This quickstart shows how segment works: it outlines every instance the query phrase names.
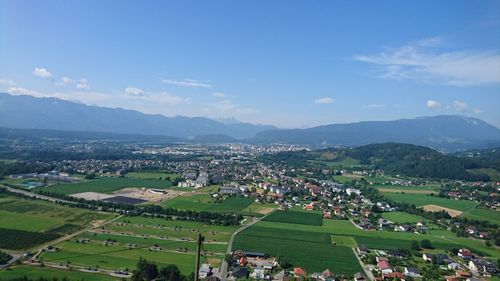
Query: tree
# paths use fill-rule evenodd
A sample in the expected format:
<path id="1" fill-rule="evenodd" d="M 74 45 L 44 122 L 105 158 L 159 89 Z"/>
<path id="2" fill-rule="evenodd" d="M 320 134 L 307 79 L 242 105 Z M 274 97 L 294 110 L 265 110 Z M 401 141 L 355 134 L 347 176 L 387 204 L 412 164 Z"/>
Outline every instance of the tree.
<path id="1" fill-rule="evenodd" d="M 413 240 L 411 243 L 411 249 L 418 251 L 421 249 L 417 241 Z"/>
<path id="2" fill-rule="evenodd" d="M 433 247 L 430 241 L 431 240 L 425 239 L 424 238 L 421 242 L 421 247 L 427 249 L 433 249 Z"/>
<path id="3" fill-rule="evenodd" d="M 184 277 L 182 276 L 180 271 L 176 265 L 169 265 L 160 269 L 159 275 L 159 279 L 163 281 L 180 281 L 184 279 Z"/>
<path id="4" fill-rule="evenodd" d="M 158 270 L 157 265 L 153 263 L 146 260 L 141 257 L 138 263 L 137 262 L 137 266 L 136 271 L 135 269 L 131 278 L 132 281 L 149 281 L 154 279 L 157 278 L 158 274 Z"/>

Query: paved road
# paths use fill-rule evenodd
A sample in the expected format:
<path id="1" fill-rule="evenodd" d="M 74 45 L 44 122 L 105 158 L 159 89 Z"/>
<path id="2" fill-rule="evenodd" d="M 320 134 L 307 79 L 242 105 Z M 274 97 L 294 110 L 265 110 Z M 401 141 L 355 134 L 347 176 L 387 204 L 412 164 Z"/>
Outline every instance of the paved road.
<path id="1" fill-rule="evenodd" d="M 363 269 L 365 271 L 365 275 L 370 279 L 368 280 L 375 280 L 375 278 L 371 271 L 365 266 L 361 259 L 358 255 L 355 249 L 353 247 L 352 249 L 354 253 L 354 254 L 358 260 L 358 261 L 360 265 Z"/>
<path id="2" fill-rule="evenodd" d="M 260 218 L 252 218 L 252 221 L 244 225 L 235 231 L 231 236 L 228 242 L 228 246 L 227 248 L 226 255 L 232 253 L 232 246 L 235 236 L 242 231 L 258 222 L 264 218 L 272 213 L 272 212 Z M 219 270 L 219 277 L 221 281 L 226 281 L 228 265 L 224 258 Z"/>

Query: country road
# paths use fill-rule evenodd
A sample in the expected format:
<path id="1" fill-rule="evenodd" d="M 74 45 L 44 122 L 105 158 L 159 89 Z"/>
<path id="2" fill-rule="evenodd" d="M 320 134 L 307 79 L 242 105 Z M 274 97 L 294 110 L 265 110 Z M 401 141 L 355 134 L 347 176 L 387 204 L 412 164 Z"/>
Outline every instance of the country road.
<path id="1" fill-rule="evenodd" d="M 8 191 L 14 193 L 22 194 L 23 195 L 38 199 L 53 202 L 55 203 L 60 202 L 70 204 L 76 204 L 76 202 L 69 201 L 62 199 L 41 195 L 27 191 L 13 188 L 6 186 L 2 185 L 1 187 L 4 188 Z"/>
<path id="2" fill-rule="evenodd" d="M 244 225 L 235 231 L 231 236 L 228 242 L 228 246 L 227 248 L 226 255 L 232 253 L 232 246 L 235 236 L 242 231 L 260 221 L 267 216 L 273 213 L 274 211 L 259 218 L 252 218 L 252 221 Z M 219 277 L 221 281 L 225 281 L 227 277 L 227 273 L 228 265 L 225 259 L 226 258 L 224 258 L 220 268 L 219 271 Z"/>

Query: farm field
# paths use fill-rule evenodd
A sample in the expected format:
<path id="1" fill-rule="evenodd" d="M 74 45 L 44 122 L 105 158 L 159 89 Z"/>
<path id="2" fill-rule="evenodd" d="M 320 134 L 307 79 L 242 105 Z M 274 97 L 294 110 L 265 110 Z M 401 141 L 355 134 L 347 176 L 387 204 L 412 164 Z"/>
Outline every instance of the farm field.
<path id="1" fill-rule="evenodd" d="M 160 204 L 164 207 L 175 208 L 181 210 L 203 211 L 218 212 L 239 212 L 246 208 L 253 203 L 253 199 L 249 198 L 237 197 L 229 197 L 221 202 L 214 199 L 208 194 L 197 194 L 185 194 L 165 201 Z"/>
<path id="2" fill-rule="evenodd" d="M 435 205 L 456 210 L 461 211 L 465 211 L 469 210 L 473 208 L 478 204 L 474 202 L 466 200 L 458 200 L 436 197 L 438 196 L 431 196 L 423 194 L 396 193 L 383 193 L 385 197 L 397 202 L 410 204 L 414 204 L 419 207 L 426 205 Z"/>
<path id="3" fill-rule="evenodd" d="M 428 234 L 420 234 L 400 232 L 382 231 L 366 231 L 356 228 L 349 220 L 324 220 L 322 226 L 305 225 L 284 223 L 263 221 L 259 222 L 255 226 L 271 228 L 276 228 L 280 230 L 287 230 L 304 231 L 316 233 L 327 233 L 332 235 L 353 237 L 359 244 L 364 244 L 370 248 L 387 249 L 410 248 L 412 240 L 416 240 L 429 239 L 433 245 L 438 249 L 448 249 L 456 247 L 465 247 L 471 250 L 488 255 L 496 259 L 500 257 L 500 252 L 493 248 L 487 247 L 482 241 L 458 237 L 452 232 L 445 230 L 433 230 Z"/>
<path id="4" fill-rule="evenodd" d="M 318 226 L 322 225 L 323 218 L 321 214 L 316 212 L 308 212 L 294 211 L 291 210 L 287 211 L 277 211 L 264 218 L 264 221 L 268 221 L 288 223 L 314 225 Z"/>
<path id="5" fill-rule="evenodd" d="M 382 217 L 390 221 L 403 224 L 404 223 L 414 223 L 422 222 L 426 222 L 430 221 L 426 219 L 419 216 L 403 212 L 384 212 L 383 214 L 382 212 Z"/>
<path id="6" fill-rule="evenodd" d="M 63 194 L 70 194 L 86 192 L 91 192 L 110 193 L 128 187 L 142 187 L 164 189 L 171 186 L 171 182 L 167 180 L 157 180 L 135 179 L 128 178 L 108 177 L 103 177 L 78 183 L 66 184 L 58 184 L 42 188 L 39 189 L 41 190 Z"/>
<path id="7" fill-rule="evenodd" d="M 439 186 L 435 185 L 419 186 L 404 186 L 396 185 L 379 184 L 375 184 L 370 186 L 377 189 L 381 192 L 387 192 L 385 193 L 393 192 L 397 193 L 398 192 L 403 192 L 413 194 L 433 194 L 431 193 L 437 194 L 439 190 Z"/>
<path id="8" fill-rule="evenodd" d="M 286 260 L 296 266 L 305 268 L 309 273 L 314 272 L 320 272 L 328 268 L 337 273 L 347 274 L 351 275 L 362 270 L 351 248 L 344 246 L 333 246 L 330 235 L 326 233 L 320 233 L 265 227 L 255 225 L 246 229 L 236 236 L 232 249 L 239 250 L 262 252 L 277 256 L 281 256 Z M 293 227 L 294 224 L 287 224 Z"/>
<path id="9" fill-rule="evenodd" d="M 69 271 L 71 270 L 56 269 L 48 267 L 31 266 L 25 265 L 21 265 L 19 266 L 15 266 L 8 269 L 0 270 L 0 281 L 4 281 L 10 280 L 14 278 L 19 278 L 25 276 L 32 279 L 36 279 L 41 277 L 50 279 L 53 278 L 57 278 L 61 280 L 66 277 L 70 280 L 100 281 L 102 280 L 105 281 L 120 280 L 119 278 L 115 278 L 106 274 L 87 273 L 76 270 Z"/>
<path id="10" fill-rule="evenodd" d="M 497 224 L 500 225 L 500 212 L 492 210 L 476 208 L 465 211 L 462 215 L 462 216 L 469 219 L 480 220 L 486 220 Z"/>
<path id="11" fill-rule="evenodd" d="M 183 177 L 179 174 L 175 173 L 171 173 L 159 171 L 143 171 L 139 172 L 130 172 L 125 175 L 126 178 L 131 178 L 149 180 L 159 180 L 161 177 L 161 180 L 166 180 L 164 179 L 168 178 L 171 180 L 181 179 L 179 178 Z"/>
<path id="12" fill-rule="evenodd" d="M 9 249 L 26 249 L 49 241 L 58 238 L 60 235 L 73 232 L 91 224 L 92 221 L 112 219 L 114 215 L 64 206 L 42 201 L 23 199 L 10 196 L 0 195 L 0 231 L 4 239 L 0 239 L 0 248 Z"/>
<path id="13" fill-rule="evenodd" d="M 206 255 L 204 262 L 208 261 L 215 266 L 219 265 L 224 256 L 229 238 L 236 227 L 227 227 L 187 221 L 174 221 L 157 218 L 135 217 L 124 217 L 103 227 L 90 232 L 83 233 L 74 239 L 56 245 L 60 250 L 56 252 L 45 252 L 40 258 L 47 263 L 58 263 L 70 261 L 72 265 L 87 266 L 96 266 L 103 269 L 116 270 L 128 268 L 133 269 L 140 257 L 155 261 L 160 266 L 175 263 L 184 274 L 192 273 L 195 261 L 196 245 L 195 240 L 199 231 L 205 238 L 204 250 Z M 155 249 L 150 247 L 160 247 Z"/>
<path id="14" fill-rule="evenodd" d="M 275 204 L 269 204 L 257 203 L 255 202 L 250 205 L 241 211 L 243 215 L 254 216 L 259 217 L 269 213 L 276 209 L 278 206 Z"/>

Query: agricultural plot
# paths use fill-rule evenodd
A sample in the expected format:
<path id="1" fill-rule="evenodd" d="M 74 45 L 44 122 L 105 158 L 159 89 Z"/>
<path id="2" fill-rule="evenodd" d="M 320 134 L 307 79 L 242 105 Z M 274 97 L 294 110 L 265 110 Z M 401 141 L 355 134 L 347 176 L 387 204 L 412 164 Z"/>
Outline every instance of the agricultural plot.
<path id="1" fill-rule="evenodd" d="M 148 172 L 130 172 L 125 175 L 127 178 L 131 178 L 149 180 L 162 180 L 169 179 L 172 181 L 181 179 L 181 175 L 176 173 L 172 173 L 157 171 L 152 171 Z"/>
<path id="2" fill-rule="evenodd" d="M 474 208 L 463 213 L 462 216 L 469 219 L 480 220 L 485 220 L 500 225 L 500 212 L 498 211 L 490 210 L 486 209 Z"/>
<path id="3" fill-rule="evenodd" d="M 403 193 L 414 194 L 437 194 L 439 189 L 439 186 L 434 185 L 420 186 L 406 186 L 394 185 L 378 184 L 375 184 L 370 186 L 377 189 L 381 192 L 389 193 L 391 192 L 398 193 L 405 192 Z"/>
<path id="4" fill-rule="evenodd" d="M 435 205 L 443 207 L 460 211 L 465 211 L 473 208 L 478 204 L 472 201 L 462 200 L 458 200 L 443 198 L 422 194 L 395 193 L 384 193 L 384 196 L 394 201 L 402 203 L 413 204 L 417 206 L 431 205 Z"/>
<path id="5" fill-rule="evenodd" d="M 64 234 L 74 232 L 88 225 L 93 221 L 111 219 L 114 215 L 107 214 L 64 206 L 37 200 L 31 200 L 8 196 L 0 196 L 0 238 L 0 248 L 11 249 L 26 249 L 49 241 L 57 238 Z"/>
<path id="6" fill-rule="evenodd" d="M 192 272 L 195 261 L 196 245 L 195 240 L 198 233 L 202 234 L 205 238 L 203 262 L 208 262 L 217 267 L 223 258 L 227 247 L 227 242 L 232 233 L 237 228 L 212 225 L 188 221 L 174 221 L 157 218 L 133 217 L 125 217 L 96 230 L 84 233 L 74 239 L 55 245 L 61 250 L 54 252 L 45 252 L 40 258 L 46 263 L 64 263 L 69 261 L 72 265 L 85 266 L 96 266 L 101 269 L 114 270 L 129 268 L 134 268 L 140 257 L 155 261 L 160 266 L 171 264 L 176 264 L 185 275 Z"/>
<path id="7" fill-rule="evenodd" d="M 321 226 L 323 221 L 321 214 L 316 212 L 306 212 L 294 211 L 288 210 L 290 211 L 277 211 L 271 214 L 263 219 L 264 221 L 268 221 L 288 223 L 299 224 L 312 225 Z"/>
<path id="8" fill-rule="evenodd" d="M 253 226 L 246 229 L 236 236 L 232 249 L 239 250 L 261 252 L 276 256 L 280 256 L 294 265 L 303 267 L 309 272 L 320 272 L 328 268 L 337 273 L 347 274 L 351 275 L 362 270 L 351 248 L 344 246 L 334 246 L 328 233 L 318 233 L 285 229 L 263 227 L 259 226 Z"/>
<path id="9" fill-rule="evenodd" d="M 63 194 L 72 194 L 86 192 L 90 192 L 111 193 L 118 190 L 129 187 L 141 187 L 163 189 L 171 187 L 172 183 L 168 180 L 156 180 L 138 179 L 111 177 L 102 177 L 94 180 L 90 180 L 78 183 L 66 184 L 58 184 L 42 188 L 39 189 L 41 190 Z"/>
<path id="10" fill-rule="evenodd" d="M 253 200 L 250 198 L 234 197 L 230 197 L 222 201 L 214 199 L 208 194 L 184 194 L 184 195 L 173 198 L 169 200 L 165 201 L 161 204 L 164 207 L 175 208 L 181 210 L 204 211 L 226 213 L 224 212 L 233 213 L 238 213 L 253 203 Z"/>
<path id="11" fill-rule="evenodd" d="M 276 228 L 280 230 L 306 231 L 316 233 L 327 233 L 333 235 L 339 235 L 352 237 L 360 244 L 364 244 L 370 248 L 388 249 L 409 248 L 412 240 L 420 241 L 423 239 L 428 239 L 436 249 L 447 249 L 460 247 L 464 247 L 476 252 L 490 256 L 495 259 L 500 258 L 500 252 L 493 248 L 487 247 L 482 241 L 459 237 L 455 234 L 447 230 L 432 230 L 426 234 L 418 234 L 406 232 L 378 231 L 366 231 L 356 228 L 349 220 L 324 220 L 323 225 L 319 226 L 295 224 L 284 223 L 263 221 L 259 222 L 255 226 L 271 228 Z"/>
<path id="12" fill-rule="evenodd" d="M 244 215 L 259 217 L 268 214 L 274 210 L 278 207 L 276 204 L 269 204 L 257 203 L 255 202 L 250 205 L 244 209 L 240 212 Z"/>
<path id="13" fill-rule="evenodd" d="M 382 217 L 386 219 L 395 223 L 401 223 L 399 224 L 409 223 L 428 222 L 428 220 L 419 216 L 403 212 L 384 212 L 383 214 L 382 212 Z"/>
<path id="14" fill-rule="evenodd" d="M 70 271 L 71 270 L 56 269 L 48 267 L 44 267 L 21 265 L 8 268 L 9 269 L 0 270 L 0 281 L 9 280 L 25 276 L 31 279 L 35 280 L 39 278 L 43 278 L 50 279 L 56 278 L 62 281 L 64 277 L 65 278 L 72 280 L 99 281 L 106 281 L 119 280 L 119 278 L 112 277 L 106 274 L 100 274 L 88 273 L 74 270 Z"/>

